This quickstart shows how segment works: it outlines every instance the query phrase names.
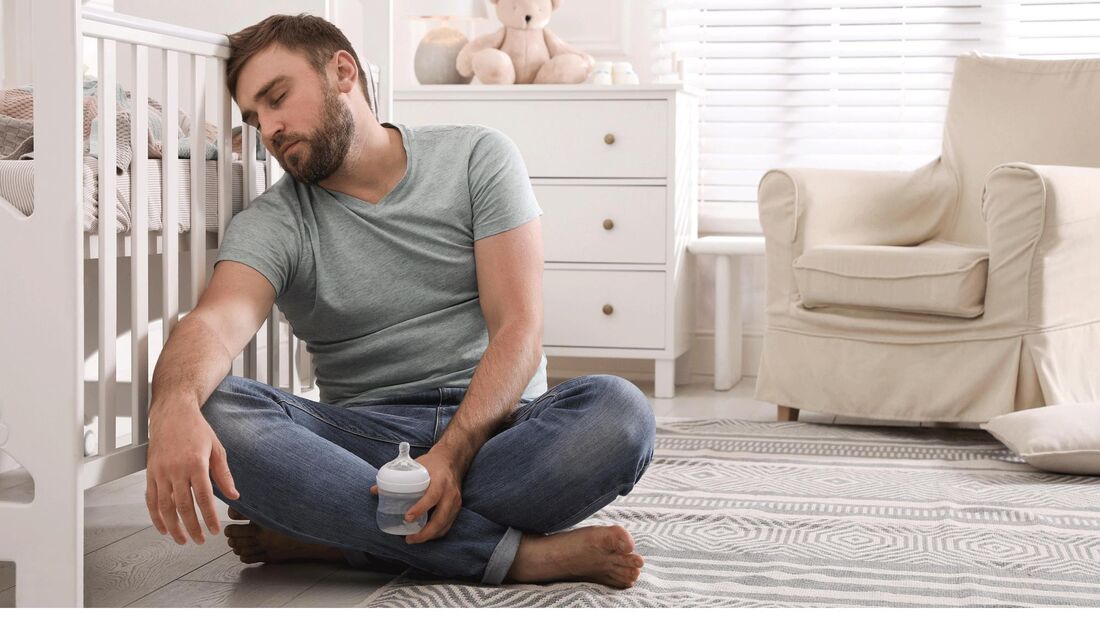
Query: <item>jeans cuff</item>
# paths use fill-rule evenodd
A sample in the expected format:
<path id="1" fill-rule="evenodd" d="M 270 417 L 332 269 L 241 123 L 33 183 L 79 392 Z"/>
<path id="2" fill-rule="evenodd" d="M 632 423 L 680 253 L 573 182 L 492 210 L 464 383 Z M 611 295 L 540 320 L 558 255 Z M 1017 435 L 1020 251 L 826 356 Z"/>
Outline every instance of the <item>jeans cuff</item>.
<path id="1" fill-rule="evenodd" d="M 489 560 L 482 579 L 483 584 L 498 585 L 502 583 L 510 568 L 515 558 L 523 535 L 519 530 L 509 527 L 495 549 Z"/>

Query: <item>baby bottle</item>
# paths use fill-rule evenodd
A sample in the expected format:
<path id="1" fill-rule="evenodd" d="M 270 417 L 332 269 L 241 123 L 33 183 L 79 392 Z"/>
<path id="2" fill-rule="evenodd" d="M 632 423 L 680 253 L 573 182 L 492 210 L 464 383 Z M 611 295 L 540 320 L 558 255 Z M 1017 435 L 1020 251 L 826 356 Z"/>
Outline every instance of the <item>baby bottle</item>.
<path id="1" fill-rule="evenodd" d="M 426 524 L 428 514 L 423 514 L 414 522 L 405 522 L 405 515 L 412 506 L 423 497 L 430 481 L 428 470 L 409 456 L 409 444 L 403 441 L 399 446 L 399 454 L 397 458 L 385 464 L 379 471 L 376 478 L 379 496 L 379 504 L 377 514 L 378 527 L 384 532 L 396 535 L 411 535 L 420 531 Z"/>

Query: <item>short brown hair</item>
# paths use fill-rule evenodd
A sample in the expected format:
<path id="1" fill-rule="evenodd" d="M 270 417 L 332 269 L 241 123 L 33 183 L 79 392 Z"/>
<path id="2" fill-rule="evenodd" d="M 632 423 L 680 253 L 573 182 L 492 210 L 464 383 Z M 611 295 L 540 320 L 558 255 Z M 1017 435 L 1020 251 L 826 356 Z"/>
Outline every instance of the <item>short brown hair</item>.
<path id="1" fill-rule="evenodd" d="M 343 50 L 349 53 L 357 63 L 359 84 L 365 98 L 370 102 L 366 75 L 362 64 L 348 39 L 336 26 L 322 18 L 306 14 L 296 15 L 272 15 L 258 23 L 229 35 L 230 53 L 227 63 L 226 77 L 230 95 L 236 99 L 236 87 L 241 69 L 251 57 L 274 43 L 290 50 L 303 53 L 312 67 L 322 75 L 326 64 L 336 52 Z"/>

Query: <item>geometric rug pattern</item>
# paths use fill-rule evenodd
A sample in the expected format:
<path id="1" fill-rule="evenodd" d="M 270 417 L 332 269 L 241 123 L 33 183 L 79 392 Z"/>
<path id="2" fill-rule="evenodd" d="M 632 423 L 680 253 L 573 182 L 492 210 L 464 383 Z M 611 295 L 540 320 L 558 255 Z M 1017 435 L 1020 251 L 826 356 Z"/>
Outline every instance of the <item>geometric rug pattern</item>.
<path id="1" fill-rule="evenodd" d="M 640 485 L 580 525 L 618 523 L 630 531 L 647 563 L 636 586 L 624 591 L 583 583 L 491 586 L 417 579 L 406 573 L 378 591 L 362 605 L 376 607 L 563 607 L 1096 606 L 1100 605 L 1100 478 L 1045 473 L 1030 467 L 983 431 L 753 422 L 734 420 L 683 420 L 658 423 L 655 457 Z"/>

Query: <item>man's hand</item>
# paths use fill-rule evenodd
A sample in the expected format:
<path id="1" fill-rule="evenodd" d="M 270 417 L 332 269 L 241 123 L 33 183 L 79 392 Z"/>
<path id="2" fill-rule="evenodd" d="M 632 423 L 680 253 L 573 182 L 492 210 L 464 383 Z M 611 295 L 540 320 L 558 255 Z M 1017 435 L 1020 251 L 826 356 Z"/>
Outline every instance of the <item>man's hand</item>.
<path id="1" fill-rule="evenodd" d="M 146 503 L 153 524 L 161 534 L 170 533 L 178 545 L 186 544 L 187 540 L 180 527 L 178 515 L 182 517 L 184 525 L 196 543 L 203 544 L 204 537 L 196 515 L 195 504 L 196 500 L 210 532 L 216 535 L 220 529 L 209 473 L 213 471 L 215 480 L 225 496 L 234 499 L 239 498 L 227 464 L 226 452 L 210 426 L 202 416 L 200 409 L 192 404 L 176 404 L 150 414 L 150 436 L 147 463 L 147 480 Z"/>
<path id="2" fill-rule="evenodd" d="M 406 514 L 405 521 L 410 522 L 414 521 L 429 510 L 435 508 L 428 522 L 419 533 L 405 537 L 408 544 L 422 543 L 442 537 L 449 531 L 461 508 L 462 500 L 461 492 L 463 480 L 467 467 L 443 447 L 437 445 L 426 454 L 415 460 L 428 470 L 430 477 L 430 483 L 425 494 Z M 376 484 L 370 489 L 373 494 L 378 494 L 378 488 Z"/>

